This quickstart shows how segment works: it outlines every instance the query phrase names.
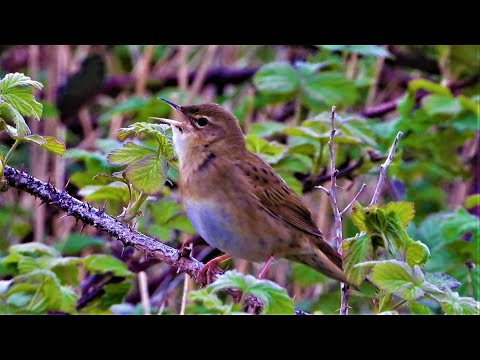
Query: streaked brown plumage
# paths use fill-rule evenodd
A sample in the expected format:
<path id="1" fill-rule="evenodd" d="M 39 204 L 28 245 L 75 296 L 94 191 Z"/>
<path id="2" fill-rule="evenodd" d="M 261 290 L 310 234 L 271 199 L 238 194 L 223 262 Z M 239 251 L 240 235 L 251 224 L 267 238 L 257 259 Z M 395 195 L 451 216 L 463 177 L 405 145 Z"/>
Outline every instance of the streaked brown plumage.
<path id="1" fill-rule="evenodd" d="M 341 257 L 323 238 L 321 232 L 312 219 L 310 213 L 301 200 L 288 186 L 273 168 L 256 155 L 247 150 L 244 136 L 234 115 L 215 104 L 180 106 L 169 103 L 183 115 L 181 121 L 166 119 L 160 119 L 172 125 L 174 145 L 180 161 L 180 186 L 187 214 L 199 234 L 211 245 L 230 255 L 258 262 L 267 261 L 270 257 L 285 258 L 305 264 L 326 275 L 340 281 L 347 282 L 342 267 Z M 213 261 L 206 269 L 207 271 L 218 262 Z"/>

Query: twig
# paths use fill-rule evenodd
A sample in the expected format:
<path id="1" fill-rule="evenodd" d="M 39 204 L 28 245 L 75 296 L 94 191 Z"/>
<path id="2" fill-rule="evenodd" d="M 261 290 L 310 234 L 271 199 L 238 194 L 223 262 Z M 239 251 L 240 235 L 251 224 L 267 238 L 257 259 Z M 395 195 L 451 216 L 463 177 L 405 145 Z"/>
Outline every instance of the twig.
<path id="1" fill-rule="evenodd" d="M 155 45 L 146 45 L 144 52 L 141 56 L 137 66 L 134 71 L 136 79 L 135 88 L 135 95 L 141 97 L 145 95 L 145 90 L 150 67 L 150 62 L 152 58 Z"/>
<path id="2" fill-rule="evenodd" d="M 146 274 L 144 271 L 142 271 L 138 273 L 138 278 L 139 286 L 141 297 L 141 302 L 144 310 L 144 314 L 146 315 L 150 315 L 151 313 L 151 309 L 148 290 L 148 282 Z"/>
<path id="3" fill-rule="evenodd" d="M 27 192 L 39 198 L 45 202 L 68 213 L 79 220 L 98 229 L 123 242 L 124 245 L 133 247 L 143 252 L 149 257 L 154 257 L 167 264 L 176 268 L 178 272 L 185 272 L 196 279 L 198 271 L 205 265 L 203 263 L 193 258 L 182 257 L 178 250 L 171 247 L 159 241 L 149 237 L 122 223 L 118 220 L 108 215 L 103 211 L 81 201 L 69 195 L 66 191 L 55 188 L 52 184 L 41 181 L 22 171 L 19 171 L 7 165 L 4 167 L 4 178 L 10 186 Z M 263 308 L 263 301 L 254 296 L 248 296 L 246 299 L 246 305 L 253 308 Z M 216 277 L 224 273 L 222 270 L 214 270 L 214 276 Z M 238 290 L 232 289 L 225 291 L 230 294 L 238 294 Z M 295 314 L 306 314 L 303 311 L 296 309 Z"/>
<path id="4" fill-rule="evenodd" d="M 370 206 L 375 205 L 378 201 L 379 197 L 384 185 L 388 168 L 392 162 L 395 154 L 398 142 L 402 138 L 403 134 L 402 132 L 398 132 L 393 144 L 392 145 L 386 160 L 381 166 L 379 178 L 377 185 L 375 189 L 374 194 L 370 203 Z"/>
<path id="5" fill-rule="evenodd" d="M 190 278 L 186 275 L 185 274 L 184 280 L 184 284 L 182 294 L 182 298 L 180 311 L 180 315 L 185 315 L 186 304 L 187 302 L 187 297 L 190 286 L 189 287 L 190 282 Z"/>
<path id="6" fill-rule="evenodd" d="M 344 214 L 350 209 L 361 193 L 367 184 L 363 183 L 360 189 L 350 203 L 345 207 L 343 211 L 340 212 L 340 215 L 343 217 Z"/>
<path id="7" fill-rule="evenodd" d="M 335 124 L 335 107 L 333 105 L 331 113 L 331 131 L 329 143 L 330 167 L 331 167 L 330 172 L 331 185 L 329 190 L 322 186 L 318 186 L 318 188 L 322 189 L 329 197 L 333 211 L 334 219 L 335 238 L 337 243 L 337 251 L 342 256 L 343 229 L 342 228 L 342 214 L 339 210 L 338 205 L 336 191 L 337 186 L 336 183 L 336 179 L 338 171 L 335 166 L 335 152 L 334 139 L 336 131 Z M 341 300 L 340 315 L 348 315 L 348 285 L 341 283 Z M 344 211 L 352 205 L 348 204 Z M 359 191 L 355 198 L 359 196 Z M 361 190 L 363 190 L 363 185 Z"/>

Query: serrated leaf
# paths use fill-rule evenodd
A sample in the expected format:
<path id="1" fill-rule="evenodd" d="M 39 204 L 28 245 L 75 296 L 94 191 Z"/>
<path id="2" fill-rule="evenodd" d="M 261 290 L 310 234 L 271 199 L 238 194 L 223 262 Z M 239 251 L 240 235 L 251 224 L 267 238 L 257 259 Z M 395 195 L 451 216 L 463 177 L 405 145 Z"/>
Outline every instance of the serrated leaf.
<path id="1" fill-rule="evenodd" d="M 61 156 L 63 156 L 64 155 L 66 151 L 65 144 L 62 143 L 57 141 L 54 137 L 46 136 L 34 135 L 30 135 L 22 138 L 22 140 L 37 144 L 41 146 L 49 151 Z"/>
<path id="2" fill-rule="evenodd" d="M 156 155 L 149 155 L 141 160 L 129 165 L 125 171 L 126 178 L 130 181 L 133 187 L 137 190 L 147 194 L 152 195 L 161 191 L 167 178 L 167 169 L 168 171 L 167 163 Z"/>
<path id="3" fill-rule="evenodd" d="M 406 261 L 408 265 L 412 267 L 416 265 L 420 266 L 424 266 L 430 256 L 430 252 L 428 247 L 420 241 L 416 241 L 409 244 L 407 248 L 406 255 Z"/>
<path id="4" fill-rule="evenodd" d="M 0 99 L 6 102 L 22 115 L 29 116 L 33 116 L 39 120 L 42 113 L 42 104 L 36 101 L 31 89 L 26 86 L 32 86 L 39 89 L 43 89 L 43 85 L 39 82 L 35 81 L 21 73 L 14 73 L 12 74 L 7 74 L 0 82 Z"/>
<path id="5" fill-rule="evenodd" d="M 120 128 L 117 132 L 117 138 L 122 141 L 129 136 L 132 135 L 138 136 L 143 135 L 147 135 L 152 136 L 158 138 L 165 138 L 165 132 L 169 129 L 169 125 L 163 124 L 156 124 L 141 122 L 137 122 L 125 128 Z"/>
<path id="6" fill-rule="evenodd" d="M 84 265 L 85 269 L 92 273 L 106 273 L 110 272 L 117 276 L 131 276 L 132 274 L 128 269 L 126 265 L 121 261 L 109 255 L 96 254 L 94 255 L 90 255 L 84 258 Z"/>
<path id="7" fill-rule="evenodd" d="M 374 252 L 371 238 L 366 233 L 365 235 L 345 240 L 342 244 L 343 250 L 343 265 L 347 278 L 354 284 L 358 286 L 362 283 L 365 278 L 367 271 L 366 267 L 355 267 L 356 264 L 370 260 L 372 260 Z"/>
<path id="8" fill-rule="evenodd" d="M 298 74 L 292 66 L 285 62 L 274 62 L 262 66 L 255 75 L 253 80 L 255 85 L 259 90 L 259 91 L 267 94 L 284 95 L 290 95 L 295 93 L 298 89 L 300 85 L 300 80 Z"/>
<path id="9" fill-rule="evenodd" d="M 9 250 L 11 254 L 20 254 L 26 256 L 34 256 L 45 255 L 53 257 L 59 257 L 61 256 L 59 252 L 53 248 L 41 243 L 35 242 L 28 243 L 15 245 L 12 245 Z"/>
<path id="10" fill-rule="evenodd" d="M 446 314 L 451 315 L 480 315 L 480 303 L 474 299 L 470 297 L 460 297 L 458 293 L 449 291 L 448 290 L 446 298 L 442 299 L 440 303 L 442 307 Z"/>
<path id="11" fill-rule="evenodd" d="M 448 289 L 453 290 L 457 288 L 461 285 L 457 280 L 450 276 L 446 274 L 440 273 L 425 273 L 425 281 L 433 285 L 442 291 L 446 291 Z"/>
<path id="12" fill-rule="evenodd" d="M 207 286 L 208 291 L 217 292 L 229 288 L 233 288 L 241 290 L 244 293 L 256 280 L 253 276 L 249 275 L 244 275 L 235 270 L 231 270 L 233 271 L 228 271 L 221 275 L 211 284 Z"/>
<path id="13" fill-rule="evenodd" d="M 412 202 L 407 202 L 401 201 L 403 202 L 391 202 L 386 205 L 385 210 L 387 213 L 391 212 L 395 212 L 405 228 L 413 219 L 415 214 L 414 205 Z"/>
<path id="14" fill-rule="evenodd" d="M 150 155 L 155 155 L 158 153 L 154 150 L 144 146 L 138 145 L 132 142 L 128 142 L 123 145 L 123 147 L 117 149 L 108 154 L 107 158 L 109 163 L 112 165 L 116 165 L 121 166 L 125 165 L 132 164 Z"/>
<path id="15" fill-rule="evenodd" d="M 409 301 L 414 301 L 423 296 L 425 291 L 421 288 L 423 281 L 421 277 L 419 279 L 419 273 L 403 262 L 396 260 L 386 260 L 384 261 L 368 262 L 374 265 L 370 276 L 371 281 L 381 289 L 395 294 Z"/>
<path id="16" fill-rule="evenodd" d="M 220 314 L 227 314 L 231 313 L 232 307 L 231 305 L 225 304 L 222 302 L 216 294 L 211 293 L 205 289 L 200 289 L 202 290 L 193 291 L 188 294 L 188 298 L 190 301 L 200 303 L 208 309 Z"/>
<path id="17" fill-rule="evenodd" d="M 248 288 L 247 292 L 256 296 L 261 299 L 264 303 L 262 314 L 278 314 L 291 315 L 295 314 L 294 309 L 294 302 L 288 295 L 287 291 L 279 285 L 269 280 L 258 280 Z"/>

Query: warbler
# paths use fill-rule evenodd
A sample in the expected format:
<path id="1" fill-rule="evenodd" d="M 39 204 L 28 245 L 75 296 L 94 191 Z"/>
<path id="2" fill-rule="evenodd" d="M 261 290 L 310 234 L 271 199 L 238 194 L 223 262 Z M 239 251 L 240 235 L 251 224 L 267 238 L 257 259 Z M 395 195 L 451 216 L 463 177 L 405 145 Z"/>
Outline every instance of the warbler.
<path id="1" fill-rule="evenodd" d="M 178 120 L 159 118 L 152 118 L 172 126 L 174 147 L 179 160 L 180 181 L 179 185 L 187 216 L 198 233 L 211 246 L 219 249 L 226 254 L 209 261 L 199 272 L 199 281 L 205 284 L 212 281 L 213 269 L 217 268 L 219 263 L 233 256 L 255 262 L 266 262 L 258 277 L 264 276 L 274 258 L 285 258 L 308 266 L 331 278 L 348 283 L 343 270 L 341 257 L 324 239 L 321 231 L 315 224 L 309 211 L 302 201 L 271 166 L 247 149 L 245 137 L 235 116 L 221 106 L 212 103 L 184 106 L 177 105 L 168 100 L 162 99 L 181 114 Z"/>

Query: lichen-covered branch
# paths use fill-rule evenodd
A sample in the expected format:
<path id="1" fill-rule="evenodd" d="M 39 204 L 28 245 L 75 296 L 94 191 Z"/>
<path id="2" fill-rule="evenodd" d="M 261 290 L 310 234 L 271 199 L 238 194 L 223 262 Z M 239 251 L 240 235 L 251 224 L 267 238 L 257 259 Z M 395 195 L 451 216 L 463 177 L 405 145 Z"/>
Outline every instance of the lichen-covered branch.
<path id="1" fill-rule="evenodd" d="M 88 204 L 82 202 L 68 194 L 65 190 L 60 190 L 56 188 L 50 183 L 46 183 L 22 171 L 19 171 L 9 166 L 5 166 L 4 173 L 4 178 L 9 186 L 25 191 L 36 197 L 40 198 L 44 202 L 60 209 L 86 224 L 93 226 L 99 230 L 105 232 L 123 242 L 124 246 L 132 246 L 137 249 L 144 252 L 146 256 L 156 258 L 176 268 L 178 272 L 185 272 L 196 279 L 198 271 L 203 267 L 203 263 L 193 258 L 184 256 L 177 250 L 157 240 L 151 238 L 137 231 L 131 227 L 106 214 L 102 209 L 98 209 Z M 247 305 L 258 310 L 263 308 L 263 302 L 259 299 L 251 295 L 246 298 Z M 238 291 L 230 288 L 227 292 L 234 295 L 238 294 Z M 296 310 L 296 314 L 306 314 L 300 310 Z M 219 269 L 215 275 L 217 276 L 223 273 Z"/>

